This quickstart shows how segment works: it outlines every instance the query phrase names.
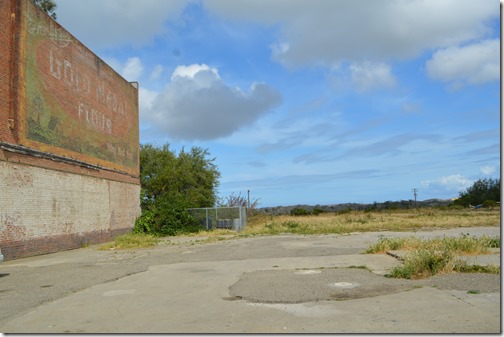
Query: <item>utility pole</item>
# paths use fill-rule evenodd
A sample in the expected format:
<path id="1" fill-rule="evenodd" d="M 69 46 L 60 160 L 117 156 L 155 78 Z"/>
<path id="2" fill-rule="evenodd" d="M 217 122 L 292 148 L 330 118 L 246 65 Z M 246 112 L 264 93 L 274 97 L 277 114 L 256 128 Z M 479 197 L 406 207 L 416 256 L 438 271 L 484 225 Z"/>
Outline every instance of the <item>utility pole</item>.
<path id="1" fill-rule="evenodd" d="M 248 195 L 247 204 L 247 208 L 250 209 L 250 190 L 248 190 Z"/>
<path id="2" fill-rule="evenodd" d="M 417 194 L 418 190 L 415 188 L 412 189 L 414 196 L 414 206 L 416 209 L 417 203 Z"/>

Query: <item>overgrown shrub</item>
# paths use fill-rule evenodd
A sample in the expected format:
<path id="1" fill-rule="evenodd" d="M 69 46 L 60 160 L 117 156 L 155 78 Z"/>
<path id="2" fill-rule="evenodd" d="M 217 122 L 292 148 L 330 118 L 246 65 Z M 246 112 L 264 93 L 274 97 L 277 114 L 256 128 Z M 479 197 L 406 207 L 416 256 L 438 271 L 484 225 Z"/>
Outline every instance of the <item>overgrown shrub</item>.
<path id="1" fill-rule="evenodd" d="M 464 191 L 459 193 L 459 197 L 454 203 L 463 206 L 474 205 L 478 205 L 482 204 L 487 200 L 496 202 L 500 200 L 500 179 L 478 179 L 472 186 L 468 188 Z"/>
<path id="2" fill-rule="evenodd" d="M 311 214 L 305 209 L 301 208 L 300 208 L 295 208 L 291 210 L 290 213 L 293 216 L 306 216 Z"/>
<path id="3" fill-rule="evenodd" d="M 494 200 L 485 200 L 482 205 L 484 209 L 485 208 L 489 208 L 492 209 L 496 207 L 497 207 L 497 202 Z"/>
<path id="4" fill-rule="evenodd" d="M 182 150 L 178 154 L 169 149 L 168 145 L 158 148 L 151 145 L 141 145 L 140 150 L 141 205 L 142 213 L 135 223 L 134 232 L 158 235 L 173 235 L 196 232 L 202 229 L 196 221 L 187 213 L 187 208 L 212 207 L 216 200 L 216 191 L 220 174 L 217 168 L 213 163 L 214 159 L 208 159 L 209 152 L 200 148 L 193 148 L 188 152 Z"/>
<path id="5" fill-rule="evenodd" d="M 317 215 L 321 214 L 326 213 L 326 211 L 322 209 L 318 208 L 314 208 L 312 212 L 313 215 Z"/>

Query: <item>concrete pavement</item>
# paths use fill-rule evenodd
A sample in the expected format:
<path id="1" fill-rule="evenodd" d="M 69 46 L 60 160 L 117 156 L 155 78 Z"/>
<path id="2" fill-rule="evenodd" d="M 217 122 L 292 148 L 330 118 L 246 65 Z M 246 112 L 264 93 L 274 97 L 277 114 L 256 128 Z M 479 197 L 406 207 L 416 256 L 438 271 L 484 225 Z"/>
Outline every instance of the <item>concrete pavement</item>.
<path id="1" fill-rule="evenodd" d="M 468 293 L 469 289 L 458 290 L 433 287 L 417 281 L 388 279 L 381 275 L 401 261 L 389 255 L 338 254 L 328 248 L 350 249 L 364 249 L 381 235 L 389 237 L 413 235 L 410 233 L 396 233 L 386 232 L 349 235 L 304 236 L 287 236 L 230 240 L 222 243 L 184 246 L 176 254 L 182 257 L 193 256 L 193 261 L 150 265 L 147 270 L 112 281 L 95 285 L 2 321 L 0 331 L 8 333 L 266 333 L 500 333 L 500 292 Z M 62 264 L 72 261 L 72 251 L 42 257 L 6 262 L 6 266 Z M 235 254 L 209 261 L 198 261 L 195 254 L 211 254 L 212 247 L 222 245 Z M 468 230 L 475 235 L 500 235 L 498 226 Z M 461 234 L 458 230 L 413 233 L 425 237 Z M 309 251 L 326 248 L 324 256 L 306 256 Z M 84 255 L 74 252 L 77 258 L 86 259 Z M 265 248 L 256 249 L 254 245 L 261 245 Z"/>

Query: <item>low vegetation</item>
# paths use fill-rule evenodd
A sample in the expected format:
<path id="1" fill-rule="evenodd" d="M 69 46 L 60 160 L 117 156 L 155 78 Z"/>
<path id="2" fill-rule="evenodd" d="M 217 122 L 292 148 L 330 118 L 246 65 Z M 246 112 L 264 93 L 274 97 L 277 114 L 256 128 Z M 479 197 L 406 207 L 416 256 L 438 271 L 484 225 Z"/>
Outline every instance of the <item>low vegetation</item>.
<path id="1" fill-rule="evenodd" d="M 402 250 L 413 251 L 423 249 L 437 251 L 448 249 L 451 252 L 458 254 L 471 255 L 488 254 L 490 248 L 500 248 L 500 238 L 484 236 L 480 237 L 472 237 L 469 235 L 462 233 L 460 237 L 449 237 L 437 238 L 429 240 L 423 240 L 417 237 L 393 238 L 386 238 L 382 236 L 378 242 L 367 249 L 365 253 L 385 253 L 386 251 L 397 250 Z"/>
<path id="2" fill-rule="evenodd" d="M 430 208 L 399 210 L 388 210 L 356 211 L 348 210 L 337 212 L 326 212 L 315 215 L 277 215 L 257 214 L 249 217 L 245 229 L 238 233 L 232 230 L 218 229 L 207 231 L 202 229 L 180 233 L 187 236 L 202 236 L 207 237 L 209 241 L 221 240 L 220 237 L 238 236 L 243 237 L 259 235 L 294 234 L 308 235 L 327 234 L 343 234 L 355 232 L 364 232 L 409 231 L 490 226 L 498 226 L 500 222 L 500 209 L 481 209 L 475 210 L 444 207 L 446 208 Z M 143 246 L 152 246 L 156 240 L 162 234 L 147 234 L 140 231 L 136 231 L 123 237 L 118 237 L 115 242 L 109 244 L 105 249 L 123 249 L 128 247 L 137 248 Z M 388 250 L 400 249 L 392 247 L 399 245 L 396 241 L 383 240 L 380 244 L 393 245 Z M 146 212 L 144 219 L 148 219 Z"/>
<path id="3" fill-rule="evenodd" d="M 500 273 L 500 268 L 497 266 L 479 266 L 471 265 L 457 257 L 467 255 L 480 255 L 490 253 L 490 248 L 500 248 L 500 237 L 472 237 L 463 233 L 458 238 L 451 237 L 437 238 L 429 240 L 423 240 L 415 237 L 397 238 L 386 238 L 382 237 L 377 243 L 368 248 L 367 253 L 382 253 L 392 250 L 403 250 L 408 251 L 404 258 L 402 265 L 393 268 L 388 275 L 390 277 L 412 279 L 419 279 L 429 277 L 440 273 L 461 272 Z"/>
<path id="4" fill-rule="evenodd" d="M 463 209 L 446 207 L 444 208 L 431 208 L 396 210 L 347 211 L 328 213 L 320 213 L 316 215 L 276 215 L 258 214 L 248 218 L 246 228 L 239 235 L 271 235 L 284 233 L 301 234 L 342 234 L 354 232 L 385 231 L 407 231 L 456 228 L 490 226 L 498 226 L 500 222 L 500 209 Z"/>
<path id="5" fill-rule="evenodd" d="M 116 237 L 114 241 L 100 246 L 99 250 L 116 250 L 134 248 L 144 248 L 151 247 L 157 245 L 159 239 L 152 235 L 140 233 L 130 233 Z"/>

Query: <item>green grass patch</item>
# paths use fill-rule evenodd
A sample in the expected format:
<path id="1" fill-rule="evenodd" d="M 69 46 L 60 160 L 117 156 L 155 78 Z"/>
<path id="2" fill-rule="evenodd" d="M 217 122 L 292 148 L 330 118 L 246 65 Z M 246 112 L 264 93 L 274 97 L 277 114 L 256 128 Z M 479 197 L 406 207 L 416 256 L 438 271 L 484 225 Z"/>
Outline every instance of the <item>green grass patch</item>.
<path id="1" fill-rule="evenodd" d="M 466 263 L 457 263 L 454 267 L 454 271 L 464 273 L 483 273 L 496 274 L 500 274 L 500 267 L 495 265 L 485 265 L 487 266 L 479 265 L 470 265 Z"/>
<path id="2" fill-rule="evenodd" d="M 369 254 L 384 253 L 391 250 L 396 250 L 407 249 L 409 250 L 419 248 L 422 244 L 422 240 L 418 238 L 413 237 L 395 238 L 386 238 L 380 235 L 379 241 L 375 244 L 369 247 L 364 253 Z"/>
<path id="3" fill-rule="evenodd" d="M 461 234 L 461 237 L 451 237 L 437 238 L 429 240 L 422 240 L 414 237 L 398 238 L 388 238 L 380 237 L 379 241 L 367 249 L 364 253 L 382 253 L 392 250 L 404 250 L 409 251 L 404 258 L 403 264 L 392 269 L 387 275 L 389 277 L 411 279 L 419 279 L 429 277 L 441 273 L 460 272 L 467 273 L 500 273 L 500 266 L 489 266 L 469 265 L 465 262 L 459 260 L 455 257 L 462 255 L 469 255 L 488 254 L 490 248 L 495 248 L 500 247 L 500 237 L 472 237 L 467 234 Z"/>
<path id="4" fill-rule="evenodd" d="M 484 236 L 480 237 L 471 237 L 466 234 L 461 234 L 461 237 L 449 237 L 437 238 L 429 240 L 424 240 L 414 237 L 392 238 L 386 238 L 382 236 L 379 238 L 378 242 L 369 247 L 365 252 L 366 254 L 381 253 L 392 250 L 415 250 L 420 249 L 443 250 L 447 250 L 453 253 L 462 254 L 488 254 L 490 248 L 500 248 L 500 238 Z"/>
<path id="5" fill-rule="evenodd" d="M 429 277 L 442 272 L 448 272 L 453 262 L 453 254 L 448 251 L 441 252 L 430 249 L 419 249 L 414 251 L 405 258 L 402 265 L 394 268 L 386 275 L 389 277 L 411 279 L 420 279 Z"/>
<path id="6" fill-rule="evenodd" d="M 116 237 L 114 241 L 104 245 L 99 248 L 101 250 L 114 250 L 136 248 L 144 248 L 151 247 L 157 245 L 159 239 L 152 235 L 140 233 L 129 233 Z"/>

